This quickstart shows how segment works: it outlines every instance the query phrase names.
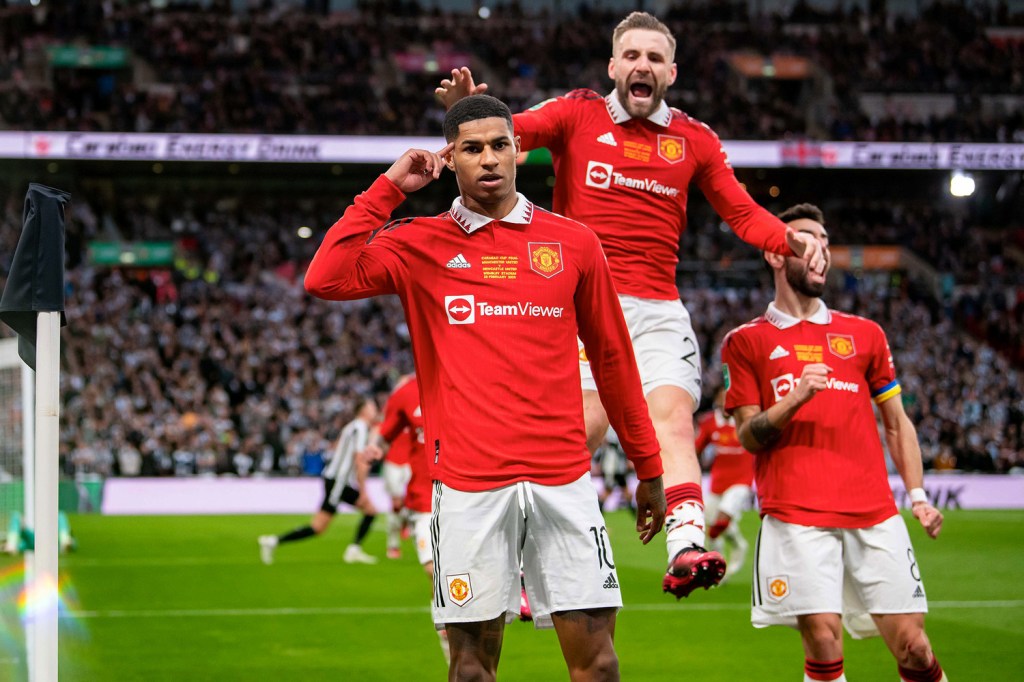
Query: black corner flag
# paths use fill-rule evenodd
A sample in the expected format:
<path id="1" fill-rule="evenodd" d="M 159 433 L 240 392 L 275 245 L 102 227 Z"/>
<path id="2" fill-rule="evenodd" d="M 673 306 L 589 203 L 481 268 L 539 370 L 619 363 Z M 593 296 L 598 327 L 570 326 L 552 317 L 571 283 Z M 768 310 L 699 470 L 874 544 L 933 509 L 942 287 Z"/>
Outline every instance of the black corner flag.
<path id="1" fill-rule="evenodd" d="M 37 183 L 31 183 L 25 198 L 22 232 L 17 245 L 0 303 L 0 319 L 19 334 L 19 356 L 35 371 L 37 322 L 38 312 L 61 312 L 61 326 L 67 325 L 64 313 L 64 277 L 65 207 L 71 198 L 69 193 Z"/>

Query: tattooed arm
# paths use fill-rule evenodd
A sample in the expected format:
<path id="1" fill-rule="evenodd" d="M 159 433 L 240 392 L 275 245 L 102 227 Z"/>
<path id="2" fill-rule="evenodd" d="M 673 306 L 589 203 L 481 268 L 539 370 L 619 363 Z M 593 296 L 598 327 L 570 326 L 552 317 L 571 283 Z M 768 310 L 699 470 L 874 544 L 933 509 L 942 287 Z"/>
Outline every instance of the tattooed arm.
<path id="1" fill-rule="evenodd" d="M 825 387 L 827 378 L 832 369 L 821 362 L 805 365 L 797 386 L 783 398 L 763 411 L 757 405 L 745 405 L 732 410 L 737 423 L 737 434 L 743 447 L 751 452 L 758 452 L 769 448 L 775 444 L 800 407 L 812 399 L 814 395 Z"/>

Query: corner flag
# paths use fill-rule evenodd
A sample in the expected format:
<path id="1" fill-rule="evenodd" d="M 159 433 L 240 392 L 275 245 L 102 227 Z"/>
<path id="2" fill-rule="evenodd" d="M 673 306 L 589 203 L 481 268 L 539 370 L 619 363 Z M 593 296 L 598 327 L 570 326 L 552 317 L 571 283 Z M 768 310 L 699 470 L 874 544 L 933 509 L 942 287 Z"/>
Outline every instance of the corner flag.
<path id="1" fill-rule="evenodd" d="M 36 370 L 36 351 L 37 317 L 39 312 L 60 312 L 60 325 L 66 325 L 64 310 L 64 276 L 65 206 L 70 200 L 70 193 L 32 182 L 26 195 L 23 218 L 23 230 L 17 245 L 0 303 L 0 319 L 19 335 L 19 355 L 32 369 Z"/>

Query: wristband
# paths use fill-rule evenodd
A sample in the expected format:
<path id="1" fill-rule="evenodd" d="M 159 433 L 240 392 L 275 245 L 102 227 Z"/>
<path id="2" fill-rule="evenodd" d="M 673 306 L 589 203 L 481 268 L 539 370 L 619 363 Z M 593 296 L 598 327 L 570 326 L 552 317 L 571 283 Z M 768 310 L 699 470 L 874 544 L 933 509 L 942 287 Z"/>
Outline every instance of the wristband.
<path id="1" fill-rule="evenodd" d="M 924 489 L 919 486 L 908 491 L 909 498 L 912 504 L 920 503 L 928 503 L 929 501 L 926 493 Z"/>

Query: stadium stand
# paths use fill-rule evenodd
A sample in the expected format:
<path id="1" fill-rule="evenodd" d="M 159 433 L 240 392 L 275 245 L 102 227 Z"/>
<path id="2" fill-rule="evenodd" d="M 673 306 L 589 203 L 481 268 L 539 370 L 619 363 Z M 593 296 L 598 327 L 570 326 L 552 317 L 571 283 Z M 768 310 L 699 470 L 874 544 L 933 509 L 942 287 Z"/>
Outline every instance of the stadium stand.
<path id="1" fill-rule="evenodd" d="M 68 315 L 75 332 L 63 335 L 62 459 L 67 474 L 154 475 L 301 473 L 349 417 L 357 394 L 386 394 L 396 378 L 413 367 L 399 305 L 388 299 L 332 306 L 303 295 L 300 277 L 319 237 L 352 195 L 311 186 L 306 172 L 291 171 L 268 191 L 221 178 L 224 168 L 191 166 L 188 172 L 208 176 L 208 190 L 165 175 L 103 185 L 66 175 L 75 199 L 68 237 Z M 436 134 L 443 113 L 431 96 L 439 71 L 468 61 L 515 110 L 583 84 L 605 91 L 608 36 L 620 12 L 585 7 L 563 14 L 527 14 L 514 3 L 495 8 L 489 18 L 428 9 L 414 2 L 362 5 L 355 11 L 324 15 L 264 4 L 243 15 L 178 6 L 156 11 L 143 2 L 54 2 L 45 12 L 22 6 L 0 7 L 0 127 L 19 130 Z M 675 4 L 665 15 L 679 36 L 680 81 L 669 92 L 672 103 L 712 124 L 724 139 L 770 139 L 1024 141 L 1024 18 L 1001 7 L 936 2 L 916 16 L 794 5 L 786 15 L 748 16 L 744 3 Z M 885 244 L 903 249 L 919 266 L 881 274 L 851 270 L 835 278 L 830 304 L 877 319 L 889 332 L 909 411 L 918 427 L 929 468 L 1004 472 L 1024 465 L 1024 228 L 1019 221 L 1020 186 L 1005 175 L 1007 200 L 977 211 L 942 204 L 922 185 L 881 196 L 859 176 L 827 187 L 818 170 L 793 170 L 782 179 L 825 207 L 839 244 Z M 704 345 L 706 399 L 718 381 L 716 351 L 724 331 L 762 312 L 768 297 L 756 255 L 721 228 L 708 207 L 694 198 L 678 283 Z M 172 240 L 174 262 L 153 268 L 109 267 L 88 262 L 87 244 L 101 240 Z M 22 189 L 15 171 L 1 185 L 0 275 L 5 275 L 20 227 Z M 76 52 L 46 52 L 54 46 L 102 47 L 110 68 L 82 68 Z M 542 204 L 550 203 L 546 170 L 523 170 L 525 191 Z M 758 200 L 775 209 L 793 202 L 788 195 L 769 200 L 767 178 L 741 172 Z M 416 213 L 442 212 L 453 193 L 451 186 L 417 200 Z M 380 168 L 345 166 L 345 187 L 364 185 Z M 313 225 L 314 239 L 296 237 L 297 225 Z M 792 69 L 793 78 L 768 78 L 769 69 Z M 383 12 L 390 20 L 386 37 L 375 29 Z M 110 169 L 98 163 L 88 169 L 101 176 Z M 472 32 L 472 45 L 456 39 Z"/>
<path id="2" fill-rule="evenodd" d="M 263 2 L 242 15 L 184 4 L 154 10 L 149 3 L 82 1 L 0 9 L 0 33 L 8 47 L 0 56 L 0 124 L 12 129 L 70 130 L 391 134 L 435 134 L 443 114 L 430 94 L 439 74 L 468 62 L 517 110 L 565 91 L 567 84 L 604 90 L 608 37 L 621 12 L 616 8 L 526 14 L 517 3 L 497 5 L 486 19 L 471 13 L 444 12 L 416 2 L 364 3 L 353 11 L 323 15 Z M 681 40 L 676 54 L 680 81 L 669 91 L 669 102 L 714 125 L 724 139 L 770 139 L 788 136 L 838 140 L 1024 141 L 1024 17 L 998 5 L 933 2 L 916 16 L 854 7 L 823 11 L 799 1 L 787 12 L 748 17 L 745 3 L 704 2 L 671 4 L 664 17 Z M 377 30 L 386 16 L 388 32 Z"/>

